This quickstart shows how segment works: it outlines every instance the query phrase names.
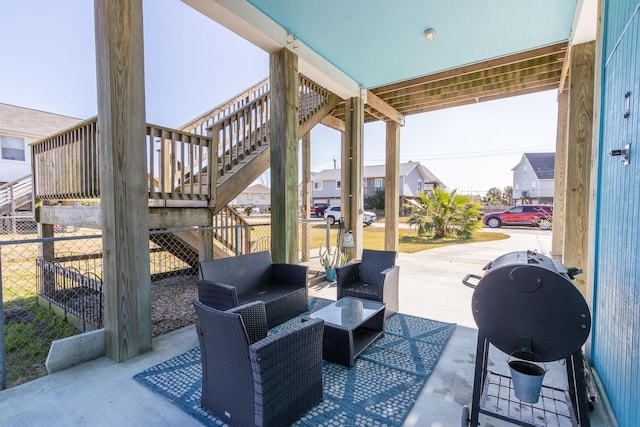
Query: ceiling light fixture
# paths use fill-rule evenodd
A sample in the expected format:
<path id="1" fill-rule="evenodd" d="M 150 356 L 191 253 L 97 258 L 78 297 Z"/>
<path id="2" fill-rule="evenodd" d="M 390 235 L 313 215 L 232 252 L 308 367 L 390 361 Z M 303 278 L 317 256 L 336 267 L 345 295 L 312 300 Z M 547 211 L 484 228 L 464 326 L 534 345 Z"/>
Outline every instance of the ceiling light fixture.
<path id="1" fill-rule="evenodd" d="M 436 36 L 436 33 L 434 29 L 432 28 L 428 28 L 430 29 L 426 29 L 424 32 L 425 37 L 428 42 L 433 42 Z"/>

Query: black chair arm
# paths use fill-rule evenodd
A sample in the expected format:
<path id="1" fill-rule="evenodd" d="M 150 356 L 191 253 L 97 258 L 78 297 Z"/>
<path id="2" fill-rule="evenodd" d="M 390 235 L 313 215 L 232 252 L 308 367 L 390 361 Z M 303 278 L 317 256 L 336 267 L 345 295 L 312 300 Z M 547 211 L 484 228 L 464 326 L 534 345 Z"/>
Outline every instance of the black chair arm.
<path id="1" fill-rule="evenodd" d="M 238 302 L 237 289 L 233 286 L 217 282 L 205 280 L 197 280 L 199 301 L 207 306 L 221 310 L 227 310 L 232 308 L 238 306 Z"/>
<path id="2" fill-rule="evenodd" d="M 266 311 L 264 302 L 260 301 L 255 301 L 229 309 L 228 312 L 237 313 L 241 315 L 247 334 L 250 345 L 265 338 L 268 332 Z"/>
<path id="3" fill-rule="evenodd" d="M 311 407 L 322 401 L 322 347 L 324 322 L 318 318 L 294 325 L 251 345 L 249 349 L 254 378 L 256 397 L 256 425 L 272 426 L 289 425 L 295 421 Z"/>
<path id="4" fill-rule="evenodd" d="M 341 298 L 341 290 L 343 287 L 347 287 L 351 284 L 360 282 L 360 275 L 361 261 L 355 261 L 350 263 L 349 263 L 342 266 L 336 267 L 336 278 L 337 292 L 338 298 Z"/>

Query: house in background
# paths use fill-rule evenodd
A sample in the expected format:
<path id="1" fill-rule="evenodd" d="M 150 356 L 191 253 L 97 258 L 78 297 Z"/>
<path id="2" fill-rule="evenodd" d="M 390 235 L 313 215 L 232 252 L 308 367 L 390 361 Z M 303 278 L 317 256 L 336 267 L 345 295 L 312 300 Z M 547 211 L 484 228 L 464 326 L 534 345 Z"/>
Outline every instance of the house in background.
<path id="1" fill-rule="evenodd" d="M 75 125 L 81 121 L 80 119 L 17 106 L 0 103 L 0 184 L 8 183 L 31 174 L 31 157 L 28 145 L 33 142 Z"/>
<path id="2" fill-rule="evenodd" d="M 554 192 L 554 181 L 555 153 L 525 153 L 522 157 L 521 161 L 512 169 L 513 173 L 513 199 L 516 204 L 532 203 L 553 204 Z"/>
<path id="3" fill-rule="evenodd" d="M 444 187 L 443 183 L 429 170 L 418 162 L 409 162 L 399 164 L 399 185 L 400 207 L 404 206 L 406 200 L 417 197 L 419 192 L 428 192 L 436 187 Z M 341 183 L 341 169 L 326 169 L 311 175 L 312 191 L 311 197 L 312 203 L 325 202 L 331 205 L 340 205 Z M 363 170 L 363 196 L 365 200 L 369 197 L 374 196 L 377 191 L 385 190 L 385 165 L 376 165 L 372 166 L 365 166 Z"/>
<path id="4" fill-rule="evenodd" d="M 80 119 L 7 104 L 0 103 L 0 233 L 24 231 L 33 232 L 35 225 L 32 219 L 32 203 L 31 152 L 29 144 L 75 125 L 81 121 Z"/>
<path id="5" fill-rule="evenodd" d="M 265 209 L 269 208 L 271 203 L 271 193 L 270 188 L 262 184 L 255 184 L 248 187 L 239 194 L 229 205 L 235 205 L 240 207 L 253 206 L 257 208 L 261 213 L 265 211 Z"/>

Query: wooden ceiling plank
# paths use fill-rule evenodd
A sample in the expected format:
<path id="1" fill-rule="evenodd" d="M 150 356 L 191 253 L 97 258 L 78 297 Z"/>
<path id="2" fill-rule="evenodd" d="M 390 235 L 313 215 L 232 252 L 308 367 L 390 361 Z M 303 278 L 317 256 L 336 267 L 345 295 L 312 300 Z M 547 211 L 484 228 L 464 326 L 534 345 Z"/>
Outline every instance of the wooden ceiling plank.
<path id="1" fill-rule="evenodd" d="M 397 109 L 404 112 L 407 106 L 413 103 L 419 103 L 421 99 L 430 98 L 443 98 L 465 94 L 472 96 L 482 96 L 482 93 L 488 90 L 498 90 L 501 88 L 507 88 L 513 84 L 534 83 L 539 80 L 556 79 L 559 83 L 561 68 L 540 73 L 523 75 L 519 73 L 508 77 L 504 76 L 497 76 L 496 78 L 473 81 L 442 88 L 434 88 L 415 95 L 402 97 L 395 99 L 390 103 Z"/>
<path id="2" fill-rule="evenodd" d="M 519 64 L 511 64 L 508 66 L 484 70 L 464 75 L 456 76 L 448 79 L 430 83 L 425 83 L 419 86 L 411 86 L 413 87 L 398 90 L 392 93 L 378 94 L 382 99 L 393 106 L 394 98 L 414 94 L 422 93 L 430 88 L 442 86 L 442 87 L 460 84 L 468 81 L 481 80 L 498 76 L 511 76 L 515 73 L 524 73 L 533 70 L 540 70 L 543 72 L 549 70 L 561 69 L 562 65 L 562 61 L 554 60 L 555 61 L 535 62 L 526 61 Z"/>
<path id="3" fill-rule="evenodd" d="M 519 53 L 476 63 L 463 67 L 456 68 L 406 81 L 370 89 L 379 96 L 387 92 L 408 88 L 414 86 L 445 79 L 477 71 L 499 67 L 514 63 L 519 63 L 531 59 L 542 57 L 547 57 L 562 52 L 562 57 L 564 57 L 564 52 L 567 48 L 567 42 L 564 42 L 529 51 Z"/>
<path id="4" fill-rule="evenodd" d="M 452 107 L 505 98 L 505 96 L 518 96 L 547 90 L 558 89 L 558 79 L 554 79 L 550 81 L 540 81 L 534 84 L 515 86 L 494 91 L 487 91 L 481 97 L 471 95 L 465 96 L 455 97 L 447 99 L 435 99 L 431 101 L 420 104 L 414 104 L 409 108 L 405 115 L 412 115 Z"/>

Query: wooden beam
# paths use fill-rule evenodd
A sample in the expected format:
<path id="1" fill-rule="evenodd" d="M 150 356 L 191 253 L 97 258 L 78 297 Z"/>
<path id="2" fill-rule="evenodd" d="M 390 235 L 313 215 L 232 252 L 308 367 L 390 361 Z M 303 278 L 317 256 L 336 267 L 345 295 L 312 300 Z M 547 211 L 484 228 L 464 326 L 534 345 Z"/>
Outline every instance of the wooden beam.
<path id="1" fill-rule="evenodd" d="M 559 86 L 559 92 L 562 93 L 565 88 L 565 84 L 568 77 L 569 69 L 570 65 L 571 51 L 572 44 L 569 44 L 565 53 L 565 58 L 563 62 L 560 79 Z"/>
<path id="2" fill-rule="evenodd" d="M 345 125 L 344 121 L 337 118 L 337 117 L 330 115 L 326 115 L 321 121 L 322 124 L 331 128 L 338 131 L 343 132 L 345 131 Z"/>
<path id="3" fill-rule="evenodd" d="M 551 257 L 555 259 L 562 260 L 565 225 L 567 219 L 565 202 L 566 192 L 567 155 L 568 143 L 568 130 L 569 100 L 569 91 L 559 92 L 558 105 L 558 112 L 555 158 L 554 185 L 554 203 Z"/>
<path id="4" fill-rule="evenodd" d="M 310 141 L 311 143 L 310 133 L 306 133 L 302 138 L 301 143 L 302 171 L 302 181 L 301 186 L 302 194 L 301 198 L 303 223 L 301 226 L 301 240 L 302 244 L 301 253 L 301 257 L 302 261 L 309 261 L 310 257 L 310 248 L 309 244 L 310 232 L 310 226 L 309 222 L 303 221 L 310 219 L 311 192 Z"/>
<path id="5" fill-rule="evenodd" d="M 376 110 L 381 113 L 390 120 L 398 123 L 404 127 L 404 115 L 399 112 L 371 91 L 367 91 L 367 99 L 366 103 Z"/>
<path id="6" fill-rule="evenodd" d="M 589 193 L 589 228 L 588 239 L 587 272 L 585 276 L 586 286 L 586 300 L 593 314 L 596 298 L 596 267 L 601 260 L 596 258 L 597 252 L 596 237 L 599 231 L 596 219 L 599 211 L 598 201 L 601 197 L 599 176 L 601 162 L 606 154 L 600 151 L 601 132 L 601 115 L 603 111 L 602 106 L 604 101 L 601 97 L 603 93 L 603 68 L 597 65 L 594 70 L 594 98 L 593 133 L 592 137 L 593 143 L 591 155 L 591 185 Z M 605 54 L 604 43 L 604 28 L 605 0 L 598 0 L 597 25 L 595 48 L 595 64 L 603 64 L 603 58 Z M 584 345 L 587 362 L 591 362 L 593 355 L 593 334 L 591 334 Z"/>
<path id="7" fill-rule="evenodd" d="M 362 253 L 363 237 L 363 194 L 362 190 L 363 174 L 363 139 L 364 117 L 364 103 L 361 97 L 348 99 L 345 104 L 347 113 L 345 122 L 346 130 L 342 156 L 341 179 L 341 211 L 345 221 L 345 231 L 353 234 L 354 247 L 344 248 L 344 252 L 352 259 L 359 259 Z"/>
<path id="8" fill-rule="evenodd" d="M 271 219 L 271 249 L 274 262 L 285 263 L 298 263 L 298 210 L 298 157 L 299 123 L 298 115 L 299 105 L 297 56 L 287 49 L 282 49 L 270 54 L 271 110 L 271 137 L 270 144 L 271 166 L 271 206 L 272 210 Z"/>
<path id="9" fill-rule="evenodd" d="M 570 89 L 568 133 L 565 214 L 571 213 L 571 220 L 565 220 L 563 263 L 568 267 L 576 267 L 582 269 L 585 274 L 576 276 L 574 283 L 582 293 L 586 296 L 586 277 L 590 274 L 587 270 L 589 224 L 589 197 L 591 170 L 591 154 L 592 150 L 595 55 L 595 41 L 573 46 L 572 51 L 570 75 Z"/>
<path id="10" fill-rule="evenodd" d="M 100 154 L 100 185 L 103 244 L 104 320 L 107 355 L 119 363 L 151 350 L 151 306 L 149 260 L 149 231 L 147 215 L 146 156 L 145 142 L 146 134 L 144 81 L 142 0 L 95 0 L 96 53 L 97 59 L 99 144 Z"/>
<path id="11" fill-rule="evenodd" d="M 385 235 L 384 246 L 385 250 L 394 251 L 398 252 L 399 246 L 399 232 L 398 228 L 399 216 L 399 195 L 400 143 L 400 123 L 396 122 L 386 122 L 386 133 L 385 174 Z"/>

